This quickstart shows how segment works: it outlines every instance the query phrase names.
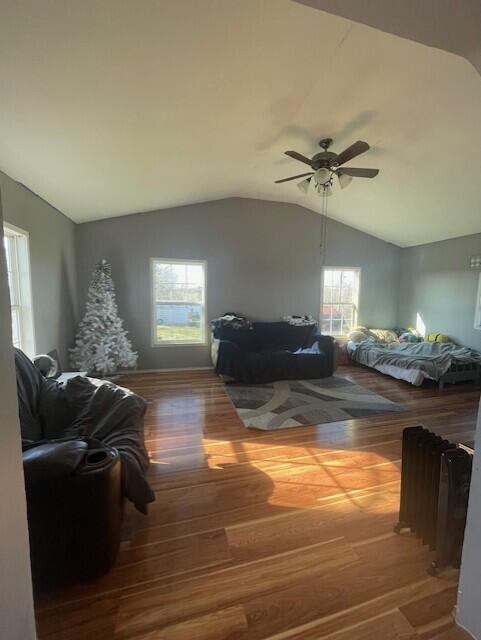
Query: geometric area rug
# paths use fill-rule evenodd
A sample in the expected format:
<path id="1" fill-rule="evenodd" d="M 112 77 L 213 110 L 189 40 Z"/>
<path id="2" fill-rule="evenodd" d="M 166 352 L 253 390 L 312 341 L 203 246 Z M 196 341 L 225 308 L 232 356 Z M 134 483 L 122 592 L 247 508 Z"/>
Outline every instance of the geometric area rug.
<path id="1" fill-rule="evenodd" d="M 231 383 L 224 385 L 226 391 L 245 426 L 263 430 L 274 430 L 292 427 L 327 423 L 387 413 L 404 411 L 403 407 L 338 375 L 327 378 L 311 380 L 285 380 L 262 384 L 251 384 Z"/>

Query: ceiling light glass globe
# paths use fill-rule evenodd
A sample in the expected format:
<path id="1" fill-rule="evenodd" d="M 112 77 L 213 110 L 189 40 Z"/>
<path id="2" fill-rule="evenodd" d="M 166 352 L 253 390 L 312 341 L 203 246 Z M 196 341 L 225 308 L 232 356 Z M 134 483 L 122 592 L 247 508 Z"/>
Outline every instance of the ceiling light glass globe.
<path id="1" fill-rule="evenodd" d="M 315 172 L 313 177 L 316 184 L 320 184 L 321 185 L 325 184 L 330 181 L 331 175 L 331 171 L 325 168 L 320 168 Z"/>

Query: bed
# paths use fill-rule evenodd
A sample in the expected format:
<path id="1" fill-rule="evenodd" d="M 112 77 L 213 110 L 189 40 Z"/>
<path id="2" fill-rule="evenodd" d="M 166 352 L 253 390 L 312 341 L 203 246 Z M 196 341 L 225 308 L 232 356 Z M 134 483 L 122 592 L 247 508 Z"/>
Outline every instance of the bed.
<path id="1" fill-rule="evenodd" d="M 348 341 L 347 348 L 351 360 L 360 364 L 377 370 L 394 378 L 404 380 L 416 386 L 420 386 L 426 379 L 437 381 L 441 390 L 445 383 L 453 383 L 461 381 L 472 381 L 476 384 L 481 383 L 481 354 L 467 347 L 462 347 L 451 342 L 446 343 L 432 342 L 403 343 L 396 341 L 388 343 L 377 342 L 372 338 L 358 342 Z"/>

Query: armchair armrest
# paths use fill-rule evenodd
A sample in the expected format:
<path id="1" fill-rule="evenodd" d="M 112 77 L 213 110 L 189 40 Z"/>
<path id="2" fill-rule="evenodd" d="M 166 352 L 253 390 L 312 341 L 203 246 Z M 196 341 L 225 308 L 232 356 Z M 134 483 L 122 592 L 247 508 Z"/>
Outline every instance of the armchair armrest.
<path id="1" fill-rule="evenodd" d="M 23 462 L 25 478 L 27 484 L 32 484 L 46 480 L 72 475 L 77 469 L 83 461 L 88 449 L 88 443 L 83 440 L 77 439 L 72 440 L 45 442 L 33 446 L 23 452 Z"/>

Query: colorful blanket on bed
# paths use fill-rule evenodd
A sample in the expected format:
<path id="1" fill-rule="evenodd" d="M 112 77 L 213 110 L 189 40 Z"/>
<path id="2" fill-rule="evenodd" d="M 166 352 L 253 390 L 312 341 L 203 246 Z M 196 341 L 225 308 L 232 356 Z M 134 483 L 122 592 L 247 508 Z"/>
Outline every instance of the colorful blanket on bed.
<path id="1" fill-rule="evenodd" d="M 463 347 L 450 343 L 423 342 L 419 343 L 399 343 L 381 344 L 370 340 L 366 340 L 352 346 L 351 351 L 351 358 L 364 365 L 375 368 L 388 365 L 406 369 L 414 369 L 423 371 L 430 379 L 438 380 L 449 370 L 454 361 L 462 363 L 481 362 L 481 354 L 467 347 Z"/>

